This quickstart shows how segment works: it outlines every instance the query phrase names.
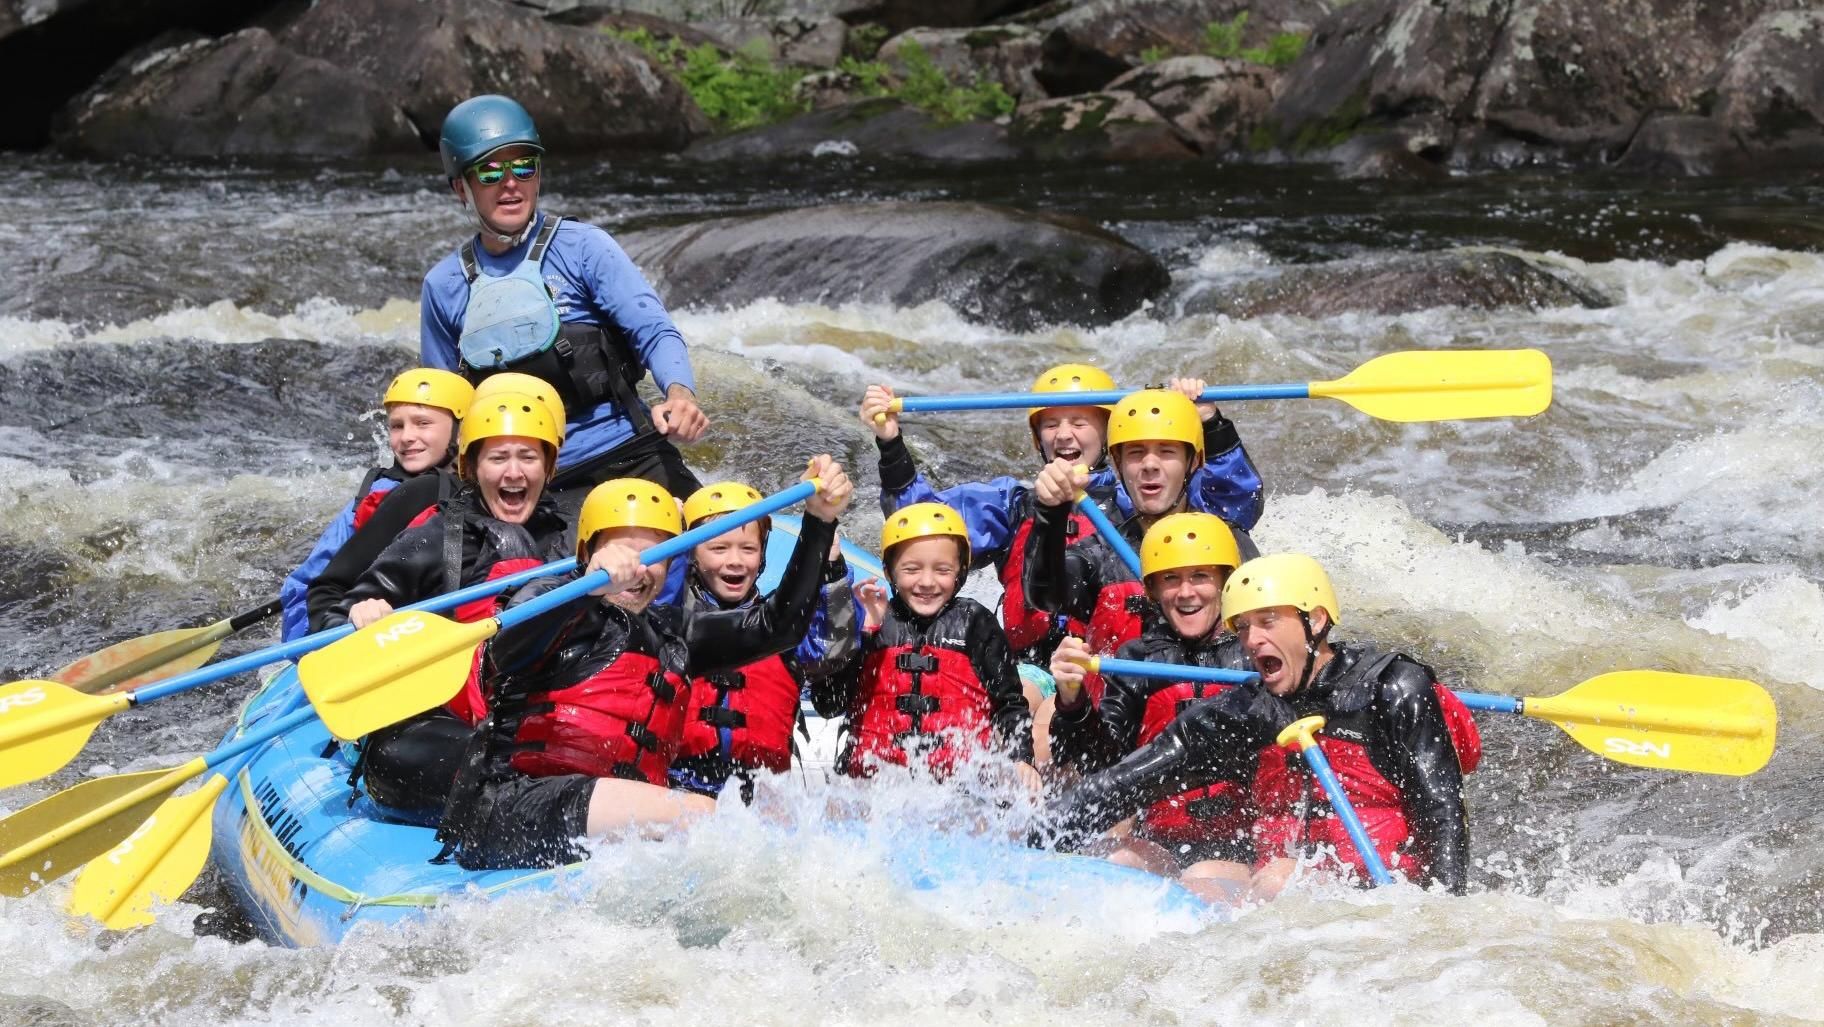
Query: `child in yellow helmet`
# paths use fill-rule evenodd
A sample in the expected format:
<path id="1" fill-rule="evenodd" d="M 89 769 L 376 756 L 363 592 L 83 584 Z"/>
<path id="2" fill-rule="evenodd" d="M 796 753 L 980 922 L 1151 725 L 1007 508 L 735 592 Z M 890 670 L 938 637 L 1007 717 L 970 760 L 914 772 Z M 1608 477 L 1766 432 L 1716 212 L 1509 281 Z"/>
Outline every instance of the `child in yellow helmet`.
<path id="1" fill-rule="evenodd" d="M 908 765 L 915 760 L 938 776 L 947 776 L 981 752 L 997 750 L 1016 762 L 1028 784 L 1035 786 L 1030 715 L 1014 658 L 1000 625 L 983 605 L 957 594 L 970 562 L 969 533 L 960 513 L 942 503 L 918 503 L 889 515 L 882 531 L 883 563 L 895 587 L 892 598 L 874 578 L 857 586 L 865 614 L 861 662 L 826 689 L 813 689 L 819 712 L 829 717 L 846 710 L 851 741 L 838 766 L 853 776 L 869 776 L 884 764 Z"/>

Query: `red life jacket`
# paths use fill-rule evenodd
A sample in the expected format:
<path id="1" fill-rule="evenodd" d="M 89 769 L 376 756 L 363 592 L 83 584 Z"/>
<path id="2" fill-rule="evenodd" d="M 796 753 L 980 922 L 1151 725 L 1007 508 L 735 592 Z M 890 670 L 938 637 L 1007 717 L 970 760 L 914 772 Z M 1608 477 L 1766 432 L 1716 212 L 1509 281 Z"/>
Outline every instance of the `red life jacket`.
<path id="1" fill-rule="evenodd" d="M 369 490 L 356 503 L 353 512 L 353 525 L 355 530 L 360 530 L 392 490 Z"/>
<path id="2" fill-rule="evenodd" d="M 946 776 L 968 758 L 971 747 L 986 749 L 991 743 L 991 703 L 967 653 L 946 647 L 899 645 L 873 650 L 864 659 L 855 706 L 850 718 L 854 738 L 847 762 L 847 773 L 865 777 L 872 763 L 908 764 L 907 743 L 920 752 L 935 775 Z"/>
<path id="3" fill-rule="evenodd" d="M 562 688 L 531 694 L 527 700 L 532 711 L 520 722 L 514 742 L 530 747 L 510 756 L 512 768 L 533 777 L 574 774 L 645 781 L 662 786 L 681 740 L 690 692 L 687 683 L 677 674 L 664 670 L 656 656 L 637 652 L 622 652 L 601 670 L 582 681 Z"/>
<path id="4" fill-rule="evenodd" d="M 480 723 L 487 713 L 488 705 L 481 683 L 482 648 L 476 647 L 469 674 L 461 690 L 445 705 L 450 711 L 473 726 Z M 452 618 L 461 623 L 472 623 L 493 617 L 499 608 L 500 596 L 478 598 L 457 607 L 452 611 Z M 482 581 L 491 581 L 539 566 L 541 561 L 530 558 L 505 559 L 491 565 Z"/>
<path id="5" fill-rule="evenodd" d="M 1098 594 L 1093 612 L 1084 637 L 1091 652 L 1098 655 L 1111 655 L 1124 643 L 1138 637 L 1142 631 L 1142 613 L 1148 600 L 1143 582 L 1133 579 L 1106 584 Z"/>
<path id="6" fill-rule="evenodd" d="M 1366 868 L 1340 819 L 1328 812 L 1306 817 L 1301 825 L 1300 806 L 1323 801 L 1322 789 L 1306 770 L 1303 756 L 1295 749 L 1270 746 L 1261 751 L 1250 794 L 1257 813 L 1253 833 L 1260 862 L 1299 851 L 1301 840 L 1328 847 L 1361 878 L 1367 878 Z M 1386 867 L 1412 873 L 1420 869 L 1413 854 L 1401 850 L 1411 835 L 1399 790 L 1375 768 L 1365 745 L 1333 736 L 1338 729 L 1362 738 L 1373 738 L 1368 722 L 1369 708 L 1354 712 L 1327 714 L 1325 729 L 1314 735 Z M 1459 699 L 1441 684 L 1434 683 L 1462 772 L 1467 773 L 1479 762 L 1481 750 L 1479 732 Z"/>
<path id="7" fill-rule="evenodd" d="M 742 767 L 784 772 L 790 769 L 793 729 L 797 721 L 802 684 L 783 657 L 776 654 L 734 670 L 691 679 L 679 757 L 684 758 L 720 751 L 723 730 L 728 731 L 729 745 L 727 756 Z"/>
<path id="8" fill-rule="evenodd" d="M 1001 605 L 1002 622 L 1011 648 L 1017 652 L 1041 644 L 1052 634 L 1054 615 L 1032 606 L 1025 598 L 1022 579 L 1027 543 L 1036 522 L 1029 513 L 1016 530 L 1000 572 L 1003 594 Z M 1094 523 L 1082 514 L 1073 512 L 1066 526 L 1067 546 L 1095 535 Z M 1089 627 L 1073 618 L 1067 618 L 1064 632 L 1075 637 L 1084 637 Z"/>
<path id="9" fill-rule="evenodd" d="M 1143 812 L 1142 819 L 1146 837 L 1167 845 L 1200 843 L 1245 837 L 1251 816 L 1245 801 L 1245 790 L 1235 782 L 1223 781 L 1190 790 L 1160 801 Z M 1161 733 L 1193 702 L 1216 695 L 1229 686 L 1213 683 L 1182 682 L 1167 685 L 1148 696 L 1143 712 L 1137 747 L 1145 746 Z"/>

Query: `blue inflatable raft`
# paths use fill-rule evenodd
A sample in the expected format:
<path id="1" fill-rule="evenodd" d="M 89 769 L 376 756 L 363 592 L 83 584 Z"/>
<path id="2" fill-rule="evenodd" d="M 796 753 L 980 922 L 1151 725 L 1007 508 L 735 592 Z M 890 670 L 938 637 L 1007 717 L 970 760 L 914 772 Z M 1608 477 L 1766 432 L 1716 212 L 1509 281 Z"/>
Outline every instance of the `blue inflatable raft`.
<path id="1" fill-rule="evenodd" d="M 454 898 L 496 894 L 515 888 L 549 887 L 572 869 L 467 871 L 451 863 L 432 863 L 440 849 L 433 828 L 391 820 L 347 785 L 351 766 L 344 749 L 319 722 L 313 721 L 249 753 L 214 810 L 212 861 L 260 934 L 273 943 L 300 946 L 334 943 L 359 924 L 393 922 L 418 915 Z M 931 891 L 947 888 L 1021 890 L 1039 906 L 1060 895 L 1083 895 L 1087 889 L 1121 886 L 1130 901 L 1151 902 L 1157 911 L 1189 926 L 1208 918 L 1209 908 L 1179 885 L 1099 860 L 1046 853 L 974 839 L 929 834 L 897 848 L 887 860 L 896 881 L 910 890 Z M 230 739 L 305 704 L 294 667 L 286 666 L 248 704 L 230 734 Z M 768 554 L 768 569 L 783 569 L 796 535 L 797 518 L 776 517 Z M 845 545 L 845 554 L 860 575 L 879 573 L 871 555 Z"/>

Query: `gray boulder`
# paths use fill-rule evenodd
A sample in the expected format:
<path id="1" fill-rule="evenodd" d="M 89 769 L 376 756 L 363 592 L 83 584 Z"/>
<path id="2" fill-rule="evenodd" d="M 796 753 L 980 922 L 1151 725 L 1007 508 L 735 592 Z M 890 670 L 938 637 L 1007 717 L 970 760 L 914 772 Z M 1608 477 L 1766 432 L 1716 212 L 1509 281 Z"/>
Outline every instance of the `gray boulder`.
<path id="1" fill-rule="evenodd" d="M 1038 6 L 1044 0 L 845 0 L 835 5 L 835 13 L 851 25 L 874 23 L 894 34 L 918 27 L 935 27 L 940 28 L 976 26 Z"/>
<path id="2" fill-rule="evenodd" d="M 817 156 L 901 157 L 938 161 L 968 161 L 1016 158 L 1023 152 L 1009 141 L 1005 127 L 991 122 L 946 123 L 894 99 L 881 97 L 848 102 L 774 124 L 701 141 L 688 148 L 684 156 L 707 161 L 789 159 Z"/>
<path id="3" fill-rule="evenodd" d="M 1244 61 L 1200 56 L 1170 58 L 1126 73 L 1108 85 L 1109 92 L 1127 92 L 1139 97 L 1175 127 L 1180 137 L 1205 155 L 1221 155 L 1246 149 L 1250 135 L 1261 125 L 1272 102 L 1277 73 L 1271 69 Z"/>
<path id="4" fill-rule="evenodd" d="M 1016 110 L 1008 130 L 1009 140 L 1029 156 L 1044 160 L 1141 161 L 1194 158 L 1198 150 L 1152 106 L 1128 92 L 1098 92 L 1030 103 Z"/>
<path id="5" fill-rule="evenodd" d="M 724 49 L 749 53 L 774 61 L 825 68 L 833 68 L 843 55 L 848 28 L 846 23 L 834 17 L 810 18 L 788 16 L 775 18 L 744 18 L 693 22 L 692 27 L 715 41 Z"/>
<path id="6" fill-rule="evenodd" d="M 479 93 L 500 92 L 519 99 L 538 122 L 545 145 L 559 151 L 676 150 L 709 131 L 709 122 L 679 84 L 632 45 L 599 32 L 553 23 L 527 10 L 491 0 L 318 0 L 279 37 L 283 44 L 301 54 L 328 61 L 374 83 L 401 107 L 424 139 L 434 141 L 444 115 L 459 101 Z"/>
<path id="7" fill-rule="evenodd" d="M 1044 35 L 1041 62 L 1035 76 L 1054 97 L 1101 90 L 1113 80 L 1143 63 L 1142 55 L 1152 49 L 1174 55 L 1198 54 L 1206 47 L 1206 27 L 1213 22 L 1227 23 L 1245 11 L 1247 15 L 1242 42 L 1245 47 L 1263 46 L 1278 32 L 1310 32 L 1330 10 L 1329 0 L 1090 0 L 1037 23 Z"/>
<path id="8" fill-rule="evenodd" d="M 937 299 L 972 319 L 1021 332 L 1059 323 L 1098 325 L 1121 318 L 1168 285 L 1169 276 L 1156 258 L 1084 219 L 971 203 L 879 203 L 834 205 L 728 218 L 618 234 L 619 241 L 673 306 L 737 306 L 764 298 L 833 304 L 864 302 L 911 306 Z"/>
<path id="9" fill-rule="evenodd" d="M 1215 312 L 1240 318 L 1276 314 L 1321 318 L 1355 311 L 1389 315 L 1440 307 L 1488 309 L 1515 306 L 1538 308 L 1577 306 L 1596 308 L 1610 306 L 1609 300 L 1588 283 L 1566 271 L 1506 250 L 1463 249 L 1290 267 L 1271 275 L 1237 282 L 1192 281 L 1181 286 L 1167 306 L 1178 316 Z"/>
<path id="10" fill-rule="evenodd" d="M 956 29 L 914 29 L 890 38 L 879 50 L 876 58 L 903 71 L 902 51 L 909 45 L 917 45 L 952 82 L 964 84 L 978 78 L 996 82 L 1017 101 L 1025 102 L 1044 98 L 1048 95 L 1034 74 L 1039 61 L 1041 34 L 1032 28 L 1014 25 L 997 25 L 978 28 Z"/>
<path id="11" fill-rule="evenodd" d="M 217 155 L 341 156 L 351 154 L 398 154 L 422 152 L 423 143 L 398 106 L 372 83 L 326 61 L 299 55 L 278 45 L 268 31 L 254 27 L 217 39 L 198 39 L 131 54 L 65 108 L 54 131 L 58 146 L 72 153 L 104 157 L 139 155 L 198 157 Z"/>
<path id="12" fill-rule="evenodd" d="M 1714 116 L 1724 130 L 1752 154 L 1784 157 L 1781 163 L 1815 167 L 1824 157 L 1824 9 L 1785 11 L 1764 15 L 1742 34 L 1725 57 L 1716 82 Z"/>

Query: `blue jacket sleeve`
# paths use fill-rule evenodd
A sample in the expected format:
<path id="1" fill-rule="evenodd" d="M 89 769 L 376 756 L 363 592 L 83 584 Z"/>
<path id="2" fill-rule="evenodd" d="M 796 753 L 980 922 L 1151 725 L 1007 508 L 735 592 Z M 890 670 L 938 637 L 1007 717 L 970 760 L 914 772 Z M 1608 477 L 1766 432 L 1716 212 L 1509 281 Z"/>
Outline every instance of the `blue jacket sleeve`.
<path id="1" fill-rule="evenodd" d="M 456 371 L 459 363 L 457 344 L 461 329 L 450 317 L 435 283 L 437 272 L 435 268 L 425 278 L 421 292 L 420 361 L 422 366 Z"/>
<path id="2" fill-rule="evenodd" d="M 859 651 L 858 634 L 863 612 L 853 590 L 853 573 L 841 558 L 825 563 L 824 578 L 809 628 L 795 650 L 795 657 L 801 671 L 807 679 L 827 677 L 843 668 L 856 657 Z"/>
<path id="3" fill-rule="evenodd" d="M 941 502 L 954 508 L 962 515 L 969 530 L 973 565 L 978 566 L 1003 559 L 1019 524 L 1019 513 L 1026 506 L 1027 485 L 1012 477 L 1004 476 L 985 482 L 963 483 L 941 491 L 934 491 L 913 463 L 902 437 L 887 441 L 876 440 L 881 453 L 880 463 L 883 513 L 889 515 L 903 507 L 917 502 Z"/>
<path id="4" fill-rule="evenodd" d="M 694 377 L 685 341 L 656 293 L 622 248 L 607 233 L 602 233 L 602 245 L 590 247 L 589 285 L 596 302 L 622 331 L 652 375 L 662 393 L 675 383 L 695 391 Z"/>
<path id="5" fill-rule="evenodd" d="M 326 526 L 304 561 L 286 577 L 281 587 L 280 596 L 283 609 L 281 640 L 288 642 L 310 634 L 307 595 L 311 584 L 353 534 L 355 503 L 351 502 Z M 393 483 L 387 479 L 378 479 L 374 488 L 390 487 Z"/>

